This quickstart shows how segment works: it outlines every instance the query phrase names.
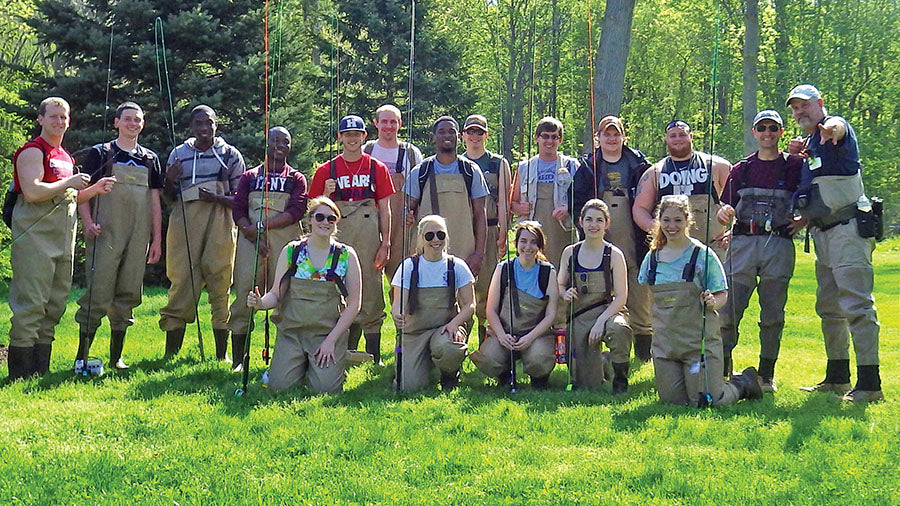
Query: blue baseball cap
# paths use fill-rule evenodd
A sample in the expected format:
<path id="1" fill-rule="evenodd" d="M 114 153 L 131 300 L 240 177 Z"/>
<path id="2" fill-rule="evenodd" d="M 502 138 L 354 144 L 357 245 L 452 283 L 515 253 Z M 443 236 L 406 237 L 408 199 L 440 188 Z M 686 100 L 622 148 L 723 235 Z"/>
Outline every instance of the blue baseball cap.
<path id="1" fill-rule="evenodd" d="M 354 115 L 348 115 L 341 119 L 339 126 L 339 133 L 353 131 L 366 132 L 364 120 L 360 116 Z"/>
<path id="2" fill-rule="evenodd" d="M 785 107 L 790 106 L 791 100 L 798 98 L 804 100 L 817 99 L 821 98 L 821 94 L 815 86 L 808 84 L 802 84 L 795 87 L 791 90 L 788 98 L 785 103 Z"/>
<path id="3" fill-rule="evenodd" d="M 758 113 L 755 117 L 753 121 L 753 126 L 756 126 L 760 121 L 765 120 L 770 120 L 774 122 L 783 127 L 783 122 L 782 118 L 778 112 L 773 110 L 763 110 Z"/>

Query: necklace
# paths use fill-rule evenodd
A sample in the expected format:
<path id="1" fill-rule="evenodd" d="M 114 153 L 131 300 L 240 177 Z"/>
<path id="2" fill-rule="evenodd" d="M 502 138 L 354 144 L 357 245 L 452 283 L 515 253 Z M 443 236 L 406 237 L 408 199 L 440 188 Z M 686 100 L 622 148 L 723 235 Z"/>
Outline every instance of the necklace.
<path id="1" fill-rule="evenodd" d="M 348 172 L 351 172 L 353 176 L 358 175 L 363 166 L 364 157 L 360 157 L 357 163 L 355 170 L 345 158 L 344 162 L 347 168 Z"/>

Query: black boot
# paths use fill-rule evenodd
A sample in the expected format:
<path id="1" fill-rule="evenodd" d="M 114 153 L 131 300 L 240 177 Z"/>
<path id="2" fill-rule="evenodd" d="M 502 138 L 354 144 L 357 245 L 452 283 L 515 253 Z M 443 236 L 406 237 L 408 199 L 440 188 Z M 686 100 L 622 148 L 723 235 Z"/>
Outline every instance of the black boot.
<path id="1" fill-rule="evenodd" d="M 511 372 L 508 370 L 499 374 L 497 378 L 498 384 L 497 382 L 497 387 L 502 390 L 507 390 L 510 386 L 512 381 L 512 377 Z"/>
<path id="2" fill-rule="evenodd" d="M 243 364 L 245 352 L 245 345 L 247 334 L 232 334 L 232 348 L 233 372 L 243 372 Z"/>
<path id="3" fill-rule="evenodd" d="M 34 359 L 33 366 L 35 375 L 44 376 L 48 374 L 49 370 L 52 348 L 52 343 L 37 343 L 34 347 Z"/>
<path id="4" fill-rule="evenodd" d="M 651 358 L 651 347 L 652 335 L 636 334 L 634 336 L 634 354 L 635 358 L 642 362 L 648 362 Z"/>
<path id="5" fill-rule="evenodd" d="M 227 355 L 227 346 L 229 334 L 229 329 L 213 329 L 216 351 L 216 359 L 220 361 L 231 362 Z"/>
<path id="6" fill-rule="evenodd" d="M 441 376 L 440 383 L 442 391 L 449 391 L 454 389 L 459 383 L 460 373 L 459 369 L 455 371 L 450 373 L 441 370 Z"/>
<path id="7" fill-rule="evenodd" d="M 532 376 L 531 379 L 531 385 L 533 389 L 538 390 L 547 390 L 549 385 L 549 375 L 547 376 L 538 377 Z"/>
<path id="8" fill-rule="evenodd" d="M 857 366 L 858 374 L 858 380 L 855 388 L 842 397 L 842 400 L 853 402 L 875 402 L 883 400 L 884 397 L 881 388 L 880 374 L 878 365 L 866 365 L 862 366 Z"/>
<path id="9" fill-rule="evenodd" d="M 7 359 L 8 371 L 8 381 L 13 381 L 17 379 L 24 379 L 32 376 L 34 369 L 34 347 L 25 347 L 9 346 Z"/>
<path id="10" fill-rule="evenodd" d="M 756 400 L 762 398 L 762 391 L 760 387 L 758 374 L 755 368 L 748 366 L 740 375 L 736 375 L 728 382 L 737 387 L 739 394 L 739 399 L 747 399 Z"/>
<path id="11" fill-rule="evenodd" d="M 180 329 L 172 330 L 166 332 L 165 358 L 170 358 L 178 354 L 182 346 L 185 333 L 185 327 Z"/>
<path id="12" fill-rule="evenodd" d="M 126 330 L 111 330 L 110 343 L 110 353 L 109 366 L 118 370 L 126 370 L 128 367 L 121 358 L 124 345 L 124 341 L 126 334 Z"/>
<path id="13" fill-rule="evenodd" d="M 348 351 L 354 351 L 358 349 L 359 342 L 362 335 L 362 329 L 360 325 L 354 323 L 350 326 L 349 330 L 348 347 Z"/>
<path id="14" fill-rule="evenodd" d="M 79 334 L 79 346 L 76 354 L 75 361 L 86 359 L 89 355 L 91 346 L 95 337 L 96 329 L 92 331 L 87 330 L 85 327 L 81 327 Z"/>
<path id="15" fill-rule="evenodd" d="M 372 355 L 375 364 L 381 366 L 385 365 L 384 364 L 381 358 L 381 352 L 380 348 L 381 344 L 381 332 L 375 332 L 373 333 L 366 333 L 365 336 L 366 341 L 365 348 L 366 353 Z"/>
<path id="16" fill-rule="evenodd" d="M 629 368 L 629 362 L 623 362 L 619 363 L 612 363 L 614 374 L 612 382 L 612 395 L 622 395 L 627 393 L 628 385 L 628 381 L 627 376 Z"/>

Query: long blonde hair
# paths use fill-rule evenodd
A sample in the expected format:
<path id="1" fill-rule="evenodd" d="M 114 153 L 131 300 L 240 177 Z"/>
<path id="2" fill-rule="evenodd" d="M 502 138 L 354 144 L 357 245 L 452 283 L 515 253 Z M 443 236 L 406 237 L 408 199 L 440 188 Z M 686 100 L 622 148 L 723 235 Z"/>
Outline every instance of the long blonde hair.
<path id="1" fill-rule="evenodd" d="M 661 217 L 665 210 L 673 207 L 684 214 L 686 222 L 686 232 L 695 223 L 689 198 L 684 195 L 671 195 L 669 196 L 664 196 L 657 208 L 651 234 L 652 239 L 650 245 L 650 250 L 656 250 L 660 249 L 666 245 L 667 239 L 661 228 Z"/>
<path id="2" fill-rule="evenodd" d="M 336 235 L 338 231 L 338 225 L 342 218 L 342 214 L 339 208 L 331 198 L 323 196 L 311 199 L 307 203 L 307 215 L 306 215 L 311 227 L 314 213 L 317 208 L 324 205 L 334 212 L 337 218 L 332 236 Z M 308 236 L 310 234 L 304 234 L 304 237 Z"/>
<path id="3" fill-rule="evenodd" d="M 425 229 L 427 225 L 433 223 L 438 225 L 447 235 L 443 247 L 445 254 L 448 250 L 450 239 L 445 218 L 439 215 L 427 215 L 420 220 L 417 229 L 417 238 L 416 251 L 419 255 L 424 253 L 425 239 L 424 240 Z"/>

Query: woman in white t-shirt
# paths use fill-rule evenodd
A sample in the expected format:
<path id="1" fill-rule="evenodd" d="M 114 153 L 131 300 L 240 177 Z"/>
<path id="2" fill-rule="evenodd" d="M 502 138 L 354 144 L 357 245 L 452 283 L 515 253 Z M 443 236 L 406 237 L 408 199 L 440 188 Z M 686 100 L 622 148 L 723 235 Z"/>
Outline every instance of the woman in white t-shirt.
<path id="1" fill-rule="evenodd" d="M 461 365 L 466 355 L 467 325 L 475 310 L 474 277 L 464 260 L 447 253 L 449 240 L 445 218 L 435 215 L 429 215 L 422 218 L 418 225 L 417 254 L 404 260 L 392 278 L 393 295 L 392 314 L 401 339 L 399 349 L 398 378 L 400 391 L 418 390 L 428 384 L 431 371 L 435 366 L 441 371 L 441 388 L 448 391 L 458 384 Z"/>

